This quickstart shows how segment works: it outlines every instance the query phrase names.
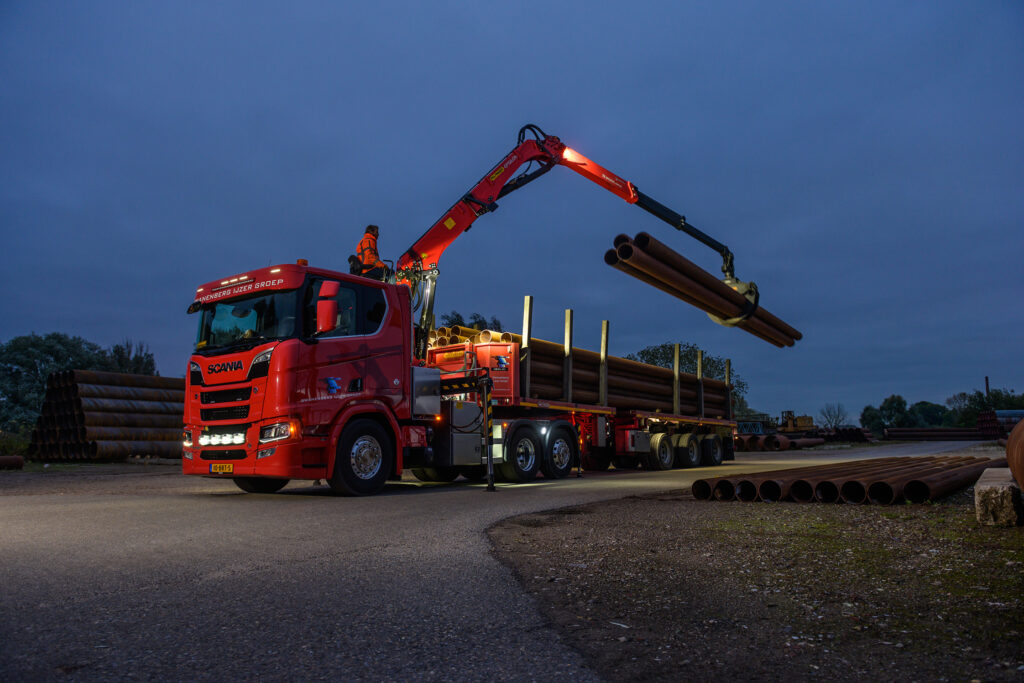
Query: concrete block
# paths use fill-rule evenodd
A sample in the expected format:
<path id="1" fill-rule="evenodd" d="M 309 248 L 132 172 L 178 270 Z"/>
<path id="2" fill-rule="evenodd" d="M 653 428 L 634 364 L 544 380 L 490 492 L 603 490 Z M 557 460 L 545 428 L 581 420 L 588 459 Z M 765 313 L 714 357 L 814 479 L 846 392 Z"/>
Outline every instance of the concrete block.
<path id="1" fill-rule="evenodd" d="M 975 486 L 976 517 L 979 523 L 992 526 L 1020 526 L 1024 521 L 1024 509 L 1022 511 L 1021 490 L 1009 469 L 994 467 L 985 470 Z"/>

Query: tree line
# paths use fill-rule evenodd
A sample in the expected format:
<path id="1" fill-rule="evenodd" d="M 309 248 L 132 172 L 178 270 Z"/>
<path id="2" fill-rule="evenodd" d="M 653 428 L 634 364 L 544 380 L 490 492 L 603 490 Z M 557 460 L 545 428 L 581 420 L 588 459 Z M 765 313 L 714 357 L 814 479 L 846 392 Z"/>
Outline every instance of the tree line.
<path id="1" fill-rule="evenodd" d="M 998 410 L 1024 409 L 1024 395 L 1017 395 L 1013 389 L 994 389 L 987 392 L 976 390 L 972 392 L 960 392 L 946 399 L 945 405 L 924 401 L 920 401 L 908 406 L 906 399 L 900 395 L 892 395 L 882 401 L 877 407 L 868 405 L 861 411 L 860 424 L 880 437 L 885 428 L 959 427 L 964 428 L 975 428 L 979 413 Z"/>
<path id="2" fill-rule="evenodd" d="M 0 431 L 26 436 L 34 426 L 45 396 L 46 380 L 51 373 L 74 369 L 106 371 L 151 375 L 157 375 L 154 356 L 145 343 L 136 343 L 129 339 L 106 348 L 82 338 L 54 332 L 44 335 L 33 334 L 15 337 L 0 346 Z"/>

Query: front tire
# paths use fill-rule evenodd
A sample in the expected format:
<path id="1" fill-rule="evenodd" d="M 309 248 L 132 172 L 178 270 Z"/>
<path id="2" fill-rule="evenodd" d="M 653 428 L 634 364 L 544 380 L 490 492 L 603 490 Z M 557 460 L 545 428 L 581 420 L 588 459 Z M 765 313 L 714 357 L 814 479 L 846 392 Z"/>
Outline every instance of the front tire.
<path id="1" fill-rule="evenodd" d="M 268 494 L 275 493 L 284 487 L 289 481 L 289 479 L 268 478 L 254 477 L 235 477 L 232 481 L 243 491 L 249 493 L 259 493 Z"/>
<path id="2" fill-rule="evenodd" d="M 379 423 L 364 418 L 352 421 L 343 431 L 339 441 L 332 475 L 328 480 L 331 489 L 337 493 L 348 496 L 372 495 L 380 491 L 384 486 L 393 468 L 394 449 L 390 435 Z"/>
<path id="3" fill-rule="evenodd" d="M 557 479 L 566 477 L 570 472 L 574 462 L 578 459 L 577 442 L 573 434 L 567 428 L 561 427 L 554 430 L 550 436 L 541 466 L 545 479 Z"/>
<path id="4" fill-rule="evenodd" d="M 507 481 L 525 483 L 533 480 L 537 475 L 543 452 L 540 441 L 533 427 L 520 427 L 512 436 L 508 443 L 505 455 L 507 461 L 501 464 L 501 471 Z"/>

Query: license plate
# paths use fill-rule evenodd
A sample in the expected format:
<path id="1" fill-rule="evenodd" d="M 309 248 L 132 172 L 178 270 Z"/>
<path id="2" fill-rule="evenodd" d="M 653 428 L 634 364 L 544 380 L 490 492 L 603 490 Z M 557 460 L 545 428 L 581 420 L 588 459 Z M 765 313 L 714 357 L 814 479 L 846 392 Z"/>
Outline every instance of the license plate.
<path id="1" fill-rule="evenodd" d="M 210 473 L 219 474 L 229 474 L 233 473 L 233 464 L 229 463 L 223 463 L 219 464 L 210 464 Z"/>

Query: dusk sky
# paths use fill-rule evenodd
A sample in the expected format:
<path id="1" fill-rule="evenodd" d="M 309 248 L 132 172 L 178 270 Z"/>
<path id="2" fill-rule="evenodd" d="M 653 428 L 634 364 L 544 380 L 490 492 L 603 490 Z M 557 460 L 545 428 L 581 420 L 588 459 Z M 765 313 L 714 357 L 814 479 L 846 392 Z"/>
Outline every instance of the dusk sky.
<path id="1" fill-rule="evenodd" d="M 381 256 L 394 260 L 514 146 L 521 125 L 536 124 L 680 213 L 735 252 L 737 277 L 758 283 L 763 306 L 805 334 L 794 348 L 778 349 L 744 332 L 715 325 L 701 312 L 603 264 L 615 234 L 649 232 L 715 274 L 721 265 L 718 254 L 562 167 L 506 198 L 443 255 L 436 310 L 495 315 L 514 331 L 521 325 L 523 294 L 534 294 L 536 336 L 560 340 L 564 308 L 574 308 L 577 345 L 597 349 L 602 318 L 611 321 L 611 352 L 622 356 L 651 344 L 687 340 L 732 361 L 750 385 L 749 403 L 776 416 L 784 409 L 815 415 L 826 402 L 842 402 L 854 423 L 865 405 L 899 392 L 911 403 L 991 386 L 1024 391 L 1024 8 L 1021 2 L 438 2 L 219 2 L 5 2 L 0 5 L 0 343 L 25 333 L 65 332 L 106 346 L 130 338 L 150 345 L 162 375 L 183 376 L 197 321 L 184 313 L 199 283 L 303 257 L 315 265 L 344 271 L 367 222 L 381 225 Z"/>

